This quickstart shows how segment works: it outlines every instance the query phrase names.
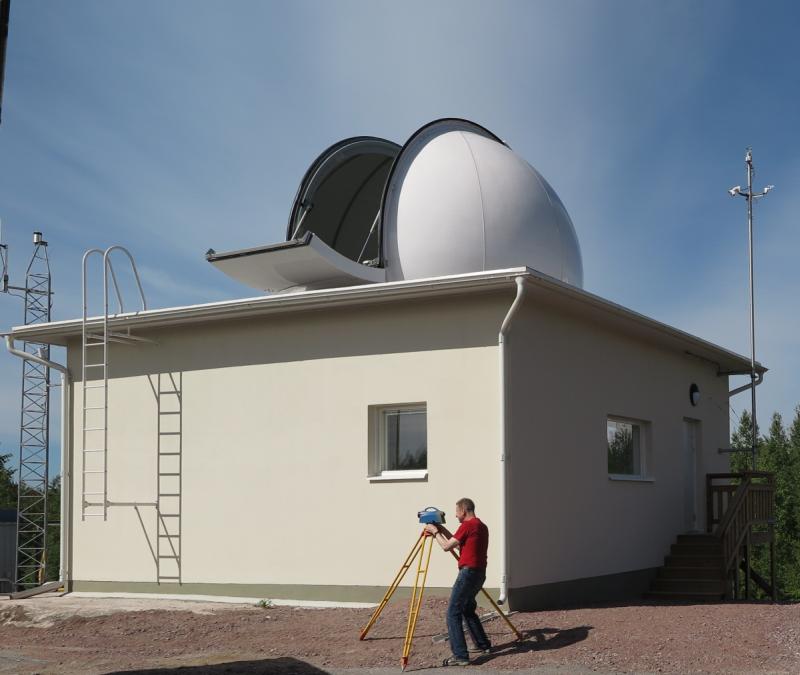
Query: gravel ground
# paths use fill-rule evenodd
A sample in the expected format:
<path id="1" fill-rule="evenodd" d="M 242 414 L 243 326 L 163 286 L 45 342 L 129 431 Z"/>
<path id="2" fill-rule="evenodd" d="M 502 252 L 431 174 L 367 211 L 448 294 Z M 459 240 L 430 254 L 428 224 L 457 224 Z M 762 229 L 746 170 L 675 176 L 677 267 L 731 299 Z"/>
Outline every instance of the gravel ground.
<path id="1" fill-rule="evenodd" d="M 386 608 L 364 642 L 357 639 L 373 610 L 367 609 L 318 609 L 283 607 L 258 607 L 181 601 L 72 598 L 68 596 L 0 601 L 0 673 L 104 673 L 121 672 L 158 673 L 248 673 L 361 675 L 398 673 L 407 617 L 407 603 L 397 600 Z M 520 644 L 498 617 L 485 623 L 495 648 L 493 653 L 476 659 L 471 667 L 490 673 L 524 670 L 535 673 L 800 673 L 800 604 L 762 604 L 761 603 L 603 606 L 567 610 L 513 614 L 512 620 L 525 638 Z M 443 638 L 446 601 L 434 598 L 423 602 L 407 672 L 437 667 L 450 652 Z"/>

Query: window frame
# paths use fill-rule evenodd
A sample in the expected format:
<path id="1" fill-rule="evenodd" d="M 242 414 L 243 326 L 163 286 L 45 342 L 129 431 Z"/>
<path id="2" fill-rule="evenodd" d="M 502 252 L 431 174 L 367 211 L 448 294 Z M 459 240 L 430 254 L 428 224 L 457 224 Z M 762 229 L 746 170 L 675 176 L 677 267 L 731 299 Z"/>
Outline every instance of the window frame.
<path id="1" fill-rule="evenodd" d="M 375 405 L 369 406 L 369 455 L 368 478 L 371 482 L 409 480 L 426 480 L 428 475 L 428 407 L 426 401 Z M 425 414 L 426 464 L 425 469 L 387 469 L 388 463 L 388 447 L 386 414 L 392 412 L 421 412 Z"/>
<path id="2" fill-rule="evenodd" d="M 652 444 L 651 423 L 647 420 L 611 414 L 606 414 L 605 444 L 606 469 L 609 480 L 616 481 L 645 482 L 654 482 L 652 471 Z M 638 427 L 639 431 L 639 472 L 630 474 L 612 473 L 608 470 L 608 428 L 609 422 L 620 423 Z"/>

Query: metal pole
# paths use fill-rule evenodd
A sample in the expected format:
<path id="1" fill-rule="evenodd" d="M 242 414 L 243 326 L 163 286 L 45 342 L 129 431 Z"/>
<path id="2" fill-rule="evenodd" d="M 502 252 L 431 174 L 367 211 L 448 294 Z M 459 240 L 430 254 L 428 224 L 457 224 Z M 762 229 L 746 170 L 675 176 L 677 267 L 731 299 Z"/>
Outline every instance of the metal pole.
<path id="1" fill-rule="evenodd" d="M 748 213 L 749 259 L 750 320 L 751 360 L 751 400 L 752 422 L 751 438 L 752 470 L 757 471 L 757 425 L 756 402 L 756 389 L 755 382 L 756 378 L 755 363 L 755 320 L 754 297 L 754 266 L 753 243 L 753 190 L 752 179 L 754 174 L 751 149 L 748 148 L 745 161 L 747 165 L 748 189 L 747 199 Z"/>
<path id="2" fill-rule="evenodd" d="M 757 434 L 756 385 L 761 382 L 756 372 L 755 357 L 755 319 L 754 296 L 754 263 L 753 240 L 753 201 L 768 195 L 766 194 L 776 186 L 768 185 L 759 193 L 753 194 L 753 180 L 754 171 L 751 148 L 747 148 L 745 159 L 747 170 L 747 178 L 748 186 L 746 191 L 742 190 L 741 186 L 736 186 L 727 191 L 733 197 L 740 196 L 746 198 L 748 203 L 748 232 L 750 311 L 750 330 L 751 348 L 750 371 L 751 382 L 749 386 L 751 390 L 751 401 L 752 419 L 751 442 L 752 470 L 756 471 L 757 453 Z M 737 393 L 743 388 L 739 388 L 730 393 Z"/>

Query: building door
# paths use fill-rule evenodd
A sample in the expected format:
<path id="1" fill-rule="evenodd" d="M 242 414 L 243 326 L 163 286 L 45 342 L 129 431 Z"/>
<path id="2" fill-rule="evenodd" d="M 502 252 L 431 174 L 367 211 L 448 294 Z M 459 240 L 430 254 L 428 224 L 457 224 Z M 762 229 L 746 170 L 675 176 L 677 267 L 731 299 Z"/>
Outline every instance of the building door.
<path id="1" fill-rule="evenodd" d="M 699 518 L 698 497 L 699 462 L 700 456 L 699 448 L 700 430 L 700 421 L 684 418 L 684 525 L 687 532 L 700 532 Z"/>

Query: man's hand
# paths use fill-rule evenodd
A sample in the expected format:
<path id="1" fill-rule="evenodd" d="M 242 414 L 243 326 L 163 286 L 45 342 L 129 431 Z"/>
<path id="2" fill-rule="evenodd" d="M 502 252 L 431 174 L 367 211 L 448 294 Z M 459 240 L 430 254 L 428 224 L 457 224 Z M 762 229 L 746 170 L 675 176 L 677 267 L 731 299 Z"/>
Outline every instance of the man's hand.
<path id="1" fill-rule="evenodd" d="M 435 524 L 429 523 L 427 524 L 426 524 L 424 528 L 427 533 L 431 535 L 436 535 L 439 531 L 439 527 Z"/>

